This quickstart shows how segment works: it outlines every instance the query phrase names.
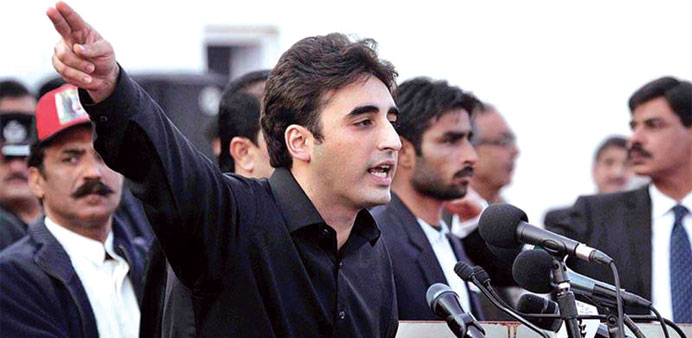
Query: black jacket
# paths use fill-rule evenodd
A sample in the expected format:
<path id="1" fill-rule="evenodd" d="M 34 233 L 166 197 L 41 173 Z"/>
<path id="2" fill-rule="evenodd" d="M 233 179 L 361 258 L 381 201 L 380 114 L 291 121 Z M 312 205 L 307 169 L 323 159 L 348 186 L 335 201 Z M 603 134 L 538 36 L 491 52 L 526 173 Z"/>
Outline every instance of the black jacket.
<path id="1" fill-rule="evenodd" d="M 429 307 L 426 300 L 426 292 L 429 286 L 435 283 L 441 283 L 448 284 L 430 243 L 416 218 L 396 194 L 392 192 L 392 200 L 388 205 L 379 207 L 373 209 L 373 215 L 380 226 L 391 255 L 397 294 L 399 316 L 400 320 L 440 320 Z M 450 235 L 449 240 L 457 259 L 471 264 L 458 238 Z M 477 294 L 469 289 L 468 291 L 473 309 L 463 309 L 467 311 L 472 311 L 477 320 L 483 320 L 484 318 Z"/>
<path id="2" fill-rule="evenodd" d="M 650 300 L 652 295 L 651 284 L 652 259 L 651 230 L 651 201 L 647 186 L 635 190 L 616 193 L 585 196 L 580 197 L 569 211 L 562 211 L 550 217 L 546 216 L 545 224 L 546 229 L 569 237 L 602 251 L 614 259 L 618 269 L 621 286 L 627 290 Z M 593 278 L 613 284 L 612 270 L 605 266 L 570 258 L 567 262 L 572 269 Z M 638 313 L 647 314 L 648 311 L 641 309 L 631 309 Z"/>
<path id="3" fill-rule="evenodd" d="M 53 337 L 76 338 L 98 337 L 96 321 L 85 290 L 71 263 L 69 256 L 42 221 L 29 226 L 28 235 L 8 248 L 0 254 L 0 334 L 4 337 Z M 126 260 L 130 266 L 129 276 L 138 299 L 141 299 L 143 267 L 146 248 L 132 242 L 132 234 L 115 219 L 113 220 L 114 250 Z"/>

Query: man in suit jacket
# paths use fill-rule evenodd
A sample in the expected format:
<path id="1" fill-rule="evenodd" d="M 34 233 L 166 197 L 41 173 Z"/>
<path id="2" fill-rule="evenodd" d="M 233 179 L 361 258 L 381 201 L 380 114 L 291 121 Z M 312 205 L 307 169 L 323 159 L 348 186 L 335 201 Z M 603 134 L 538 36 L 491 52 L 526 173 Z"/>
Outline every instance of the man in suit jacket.
<path id="1" fill-rule="evenodd" d="M 31 337 L 40 336 L 63 337 L 134 337 L 138 335 L 140 318 L 139 301 L 141 294 L 141 279 L 146 248 L 144 243 L 137 243 L 127 227 L 112 216 L 121 198 L 122 176 L 108 168 L 93 147 L 92 127 L 88 116 L 79 103 L 76 86 L 64 86 L 46 94 L 38 103 L 36 120 L 38 140 L 32 147 L 28 161 L 29 171 L 29 185 L 34 195 L 42 202 L 46 217 L 30 226 L 25 237 L 0 253 L 0 332 L 6 337 Z"/>
<path id="2" fill-rule="evenodd" d="M 633 132 L 628 141 L 630 159 L 635 173 L 651 178 L 652 184 L 636 190 L 609 194 L 580 197 L 571 210 L 547 222 L 546 227 L 550 230 L 564 234 L 603 251 L 614 259 L 619 269 L 621 283 L 624 288 L 651 300 L 663 316 L 679 322 L 692 322 L 692 275 L 684 272 L 692 268 L 692 255 L 689 242 L 689 233 L 692 221 L 689 211 L 692 207 L 692 94 L 692 83 L 668 77 L 664 77 L 647 84 L 633 94 L 629 102 L 632 113 L 631 127 Z M 607 282 L 612 282 L 611 273 L 607 267 L 570 260 L 569 264 L 578 271 Z"/>
<path id="3" fill-rule="evenodd" d="M 483 318 L 476 293 L 453 272 L 456 261 L 469 261 L 459 239 L 451 235 L 449 226 L 442 221 L 442 209 L 445 201 L 464 196 L 477 159 L 476 153 L 470 143 L 471 131 L 471 114 L 480 103 L 475 97 L 442 81 L 435 81 L 425 78 L 415 78 L 399 85 L 397 103 L 400 113 L 396 128 L 402 140 L 402 148 L 399 153 L 398 168 L 393 184 L 392 203 L 372 211 L 389 248 L 393 265 L 399 313 L 399 318 L 403 320 L 432 320 L 437 318 L 427 304 L 425 297 L 427 288 L 432 284 L 439 282 L 448 284 L 460 297 L 462 307 L 479 318 Z"/>

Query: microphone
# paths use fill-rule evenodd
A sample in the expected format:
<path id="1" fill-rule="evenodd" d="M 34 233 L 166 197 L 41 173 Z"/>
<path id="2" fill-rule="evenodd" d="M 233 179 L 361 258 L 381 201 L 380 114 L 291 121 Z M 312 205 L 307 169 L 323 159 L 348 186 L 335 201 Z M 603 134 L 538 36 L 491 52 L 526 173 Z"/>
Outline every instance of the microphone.
<path id="1" fill-rule="evenodd" d="M 479 220 L 479 231 L 481 236 L 486 242 L 499 247 L 512 248 L 520 247 L 522 243 L 540 246 L 550 253 L 561 256 L 572 255 L 583 260 L 608 265 L 614 260 L 602 252 L 576 241 L 541 228 L 528 223 L 528 218 L 523 211 L 509 204 L 494 204 L 485 209 Z"/>
<path id="2" fill-rule="evenodd" d="M 552 314 L 558 316 L 555 318 L 529 318 L 528 320 L 537 326 L 543 329 L 555 332 L 558 332 L 562 325 L 562 321 L 559 316 L 559 311 L 558 304 L 555 302 L 533 294 L 523 294 L 518 301 L 517 310 L 522 313 L 533 314 Z"/>
<path id="3" fill-rule="evenodd" d="M 488 299 L 498 308 L 543 337 L 548 338 L 547 334 L 518 314 L 508 305 L 502 299 L 495 291 L 490 283 L 490 278 L 486 271 L 482 267 L 478 266 L 472 267 L 465 262 L 461 261 L 454 266 L 454 271 L 463 281 L 470 282 L 477 286 Z"/>
<path id="4" fill-rule="evenodd" d="M 524 288 L 530 291 L 538 293 L 547 293 L 552 292 L 555 288 L 552 278 L 552 257 L 546 252 L 542 250 L 527 250 L 518 255 L 513 265 L 513 275 L 517 283 Z M 571 287 L 577 293 L 587 297 L 593 298 L 606 305 L 612 308 L 616 307 L 616 290 L 614 286 L 607 283 L 595 280 L 575 272 L 568 268 L 567 272 Z M 647 300 L 640 296 L 621 289 L 621 295 L 624 303 L 633 306 L 643 307 L 648 309 L 652 306 L 652 302 Z"/>
<path id="5" fill-rule="evenodd" d="M 449 327 L 456 337 L 462 338 L 466 337 L 475 338 L 485 337 L 485 332 L 475 320 L 475 319 L 464 311 L 460 304 L 458 295 L 447 285 L 440 283 L 435 283 L 429 287 L 426 293 L 426 300 L 432 311 L 439 317 L 445 320 Z"/>

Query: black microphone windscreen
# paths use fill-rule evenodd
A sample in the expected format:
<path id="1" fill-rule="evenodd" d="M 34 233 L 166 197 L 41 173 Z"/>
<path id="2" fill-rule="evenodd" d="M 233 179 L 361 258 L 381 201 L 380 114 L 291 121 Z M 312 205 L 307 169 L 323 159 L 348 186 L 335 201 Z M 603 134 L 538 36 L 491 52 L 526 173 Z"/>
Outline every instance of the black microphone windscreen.
<path id="1" fill-rule="evenodd" d="M 487 272 L 480 266 L 476 266 L 473 268 L 473 272 L 474 272 L 477 279 L 481 284 L 485 284 L 485 283 L 490 281 L 490 278 Z"/>
<path id="2" fill-rule="evenodd" d="M 471 282 L 474 273 L 474 269 L 467 263 L 462 261 L 460 261 L 455 265 L 454 269 L 455 273 L 463 280 L 467 282 Z"/>
<path id="3" fill-rule="evenodd" d="M 530 291 L 538 293 L 548 293 L 553 291 L 552 280 L 552 259 L 549 253 L 542 250 L 527 250 L 520 253 L 514 262 L 512 269 L 513 276 L 518 285 Z"/>
<path id="4" fill-rule="evenodd" d="M 528 217 L 522 210 L 509 204 L 493 204 L 484 210 L 479 220 L 479 231 L 481 236 L 487 243 L 504 248 L 514 248 L 522 246 L 516 239 L 516 229 L 521 221 L 528 222 Z"/>
<path id="5" fill-rule="evenodd" d="M 552 314 L 559 315 L 558 303 L 533 294 L 525 294 L 520 297 L 517 306 L 517 310 L 520 312 L 530 314 Z M 562 320 L 559 318 L 529 318 L 528 320 L 537 326 L 543 329 L 557 332 L 562 324 Z"/>
<path id="6" fill-rule="evenodd" d="M 453 292 L 453 290 L 448 286 L 444 284 L 440 283 L 436 283 L 431 285 L 428 289 L 426 293 L 426 299 L 427 303 L 432 310 L 434 303 L 443 293 L 448 292 Z"/>

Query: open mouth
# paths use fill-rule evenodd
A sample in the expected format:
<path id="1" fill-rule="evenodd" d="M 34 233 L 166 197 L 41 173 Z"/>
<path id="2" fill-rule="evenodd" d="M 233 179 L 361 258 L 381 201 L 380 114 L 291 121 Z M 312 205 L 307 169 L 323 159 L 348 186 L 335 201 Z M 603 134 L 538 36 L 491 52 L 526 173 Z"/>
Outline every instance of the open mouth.
<path id="1" fill-rule="evenodd" d="M 373 175 L 382 178 L 386 178 L 388 177 L 390 172 L 393 168 L 393 166 L 388 164 L 384 164 L 368 169 L 368 172 Z"/>

